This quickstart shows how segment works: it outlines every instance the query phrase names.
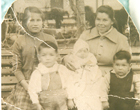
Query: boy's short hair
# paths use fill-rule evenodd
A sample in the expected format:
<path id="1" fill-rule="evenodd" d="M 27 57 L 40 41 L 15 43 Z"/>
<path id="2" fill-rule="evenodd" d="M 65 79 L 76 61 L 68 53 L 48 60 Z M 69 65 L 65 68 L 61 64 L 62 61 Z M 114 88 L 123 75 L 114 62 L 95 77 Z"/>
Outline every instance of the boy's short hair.
<path id="1" fill-rule="evenodd" d="M 118 52 L 114 55 L 113 59 L 113 63 L 115 60 L 121 60 L 125 59 L 128 63 L 131 63 L 131 55 L 128 51 L 124 51 L 122 50 Z"/>
<path id="2" fill-rule="evenodd" d="M 41 43 L 38 48 L 38 52 L 40 52 L 42 48 L 52 48 L 53 49 L 57 52 L 58 52 L 58 48 L 56 44 L 52 42 L 49 41 L 45 41 Z"/>

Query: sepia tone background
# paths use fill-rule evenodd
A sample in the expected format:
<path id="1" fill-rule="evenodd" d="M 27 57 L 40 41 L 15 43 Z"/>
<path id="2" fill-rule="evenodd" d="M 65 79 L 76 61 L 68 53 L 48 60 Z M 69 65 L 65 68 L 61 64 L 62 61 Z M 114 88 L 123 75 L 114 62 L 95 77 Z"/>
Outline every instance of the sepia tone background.
<path id="1" fill-rule="evenodd" d="M 29 6 L 35 6 L 42 10 L 45 15 L 45 21 L 43 25 L 43 31 L 48 34 L 52 35 L 57 39 L 59 47 L 59 52 L 61 56 L 60 59 L 65 55 L 71 52 L 73 45 L 85 28 L 86 29 L 90 29 L 90 28 L 95 26 L 93 20 L 95 16 L 96 9 L 100 6 L 104 4 L 106 5 L 110 5 L 115 11 L 115 17 L 118 24 L 118 31 L 127 36 L 129 40 L 129 43 L 132 48 L 132 56 L 133 54 L 132 60 L 133 68 L 135 72 L 140 73 L 140 47 L 139 49 L 140 44 L 139 35 L 131 19 L 120 3 L 116 0 L 62 0 L 17 0 L 9 9 L 2 24 L 2 37 L 1 41 L 2 47 L 2 65 L 1 63 L 2 69 L 2 98 L 6 98 L 14 86 L 17 82 L 12 70 L 12 65 L 11 61 L 12 57 L 13 56 L 11 52 L 13 43 L 17 38 L 25 33 L 24 29 L 21 27 L 24 9 Z M 92 13 L 87 10 L 85 6 L 89 6 L 91 7 L 93 11 Z M 91 20 L 90 18 L 92 18 L 92 22 Z M 92 14 L 93 16 L 90 15 Z"/>

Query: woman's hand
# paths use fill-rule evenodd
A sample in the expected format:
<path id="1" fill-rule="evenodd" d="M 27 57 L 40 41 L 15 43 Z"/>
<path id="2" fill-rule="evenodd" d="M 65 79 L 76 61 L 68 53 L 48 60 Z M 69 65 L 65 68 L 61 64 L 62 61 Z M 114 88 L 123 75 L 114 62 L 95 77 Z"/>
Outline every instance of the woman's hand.
<path id="1" fill-rule="evenodd" d="M 75 106 L 75 105 L 72 99 L 68 99 L 68 107 L 69 109 L 73 109 Z"/>
<path id="2" fill-rule="evenodd" d="M 103 101 L 102 104 L 103 110 L 108 110 L 109 109 L 109 105 L 108 101 Z"/>
<path id="3" fill-rule="evenodd" d="M 20 83 L 27 92 L 28 90 L 28 84 L 26 80 L 22 80 Z"/>
<path id="4" fill-rule="evenodd" d="M 74 65 L 74 60 L 70 55 L 66 55 L 63 60 L 66 67 L 71 70 L 74 71 L 76 70 L 76 67 Z"/>

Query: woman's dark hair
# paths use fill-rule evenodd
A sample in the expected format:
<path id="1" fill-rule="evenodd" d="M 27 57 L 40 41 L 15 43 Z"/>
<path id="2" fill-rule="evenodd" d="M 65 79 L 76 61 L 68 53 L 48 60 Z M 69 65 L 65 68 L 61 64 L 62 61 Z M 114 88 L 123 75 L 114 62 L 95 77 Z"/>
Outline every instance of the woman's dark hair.
<path id="1" fill-rule="evenodd" d="M 113 8 L 107 5 L 103 5 L 101 6 L 97 9 L 96 14 L 100 12 L 101 13 L 106 13 L 113 22 L 114 20 L 114 10 L 112 9 Z"/>
<path id="2" fill-rule="evenodd" d="M 124 51 L 122 50 L 118 52 L 114 55 L 113 60 L 114 61 L 119 60 L 123 60 L 124 59 L 129 63 L 131 63 L 131 55 L 128 51 Z"/>
<path id="3" fill-rule="evenodd" d="M 52 42 L 48 41 L 45 41 L 41 43 L 38 48 L 38 52 L 40 52 L 42 48 L 52 48 L 57 52 L 58 52 L 58 48 L 56 44 Z"/>
<path id="4" fill-rule="evenodd" d="M 117 23 L 115 19 L 115 14 L 113 8 L 107 5 L 103 5 L 99 7 L 96 12 L 96 16 L 97 18 L 97 14 L 100 13 L 106 13 L 109 17 L 114 23 L 113 25 L 117 30 L 118 28 Z"/>
<path id="5" fill-rule="evenodd" d="M 40 15 L 42 19 L 42 21 L 46 20 L 44 19 L 44 15 L 41 10 L 40 10 L 36 7 L 29 7 L 25 8 L 23 15 L 22 24 L 22 25 L 26 30 L 27 26 L 26 28 L 27 20 L 28 20 L 30 16 L 29 13 L 35 13 L 40 14 Z"/>
<path id="6" fill-rule="evenodd" d="M 93 11 L 92 7 L 88 6 L 85 6 L 85 18 L 87 22 L 88 20 L 90 27 L 91 25 L 91 28 L 95 27 L 95 13 Z"/>

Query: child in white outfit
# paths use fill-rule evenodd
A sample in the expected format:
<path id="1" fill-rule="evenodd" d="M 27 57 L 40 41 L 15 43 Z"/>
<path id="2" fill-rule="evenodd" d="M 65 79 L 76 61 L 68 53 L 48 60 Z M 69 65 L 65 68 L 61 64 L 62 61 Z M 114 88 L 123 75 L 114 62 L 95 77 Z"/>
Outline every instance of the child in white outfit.
<path id="1" fill-rule="evenodd" d="M 29 86 L 28 91 L 33 104 L 37 105 L 36 106 L 36 110 L 41 110 L 41 108 L 44 108 L 44 110 L 67 110 L 67 100 L 71 100 L 71 96 L 69 95 L 71 92 L 69 88 L 72 83 L 72 82 L 70 79 L 71 70 L 70 72 L 66 67 L 62 65 L 57 63 L 57 47 L 54 43 L 47 41 L 45 42 L 44 42 L 39 46 L 38 53 L 39 53 L 38 58 L 40 62 L 37 67 L 32 74 L 29 82 Z"/>
<path id="2" fill-rule="evenodd" d="M 94 55 L 89 52 L 89 47 L 87 43 L 81 39 L 79 39 L 75 44 L 73 50 L 73 54 L 72 54 L 68 57 L 72 57 L 73 59 L 72 64 L 73 62 L 74 67 L 76 68 L 75 73 L 73 76 L 74 83 L 74 87 L 73 89 L 75 94 L 74 95 L 74 102 L 78 110 L 102 110 L 102 107 L 100 99 L 100 89 L 102 81 L 102 74 L 100 70 L 99 70 L 97 65 L 97 61 Z"/>

